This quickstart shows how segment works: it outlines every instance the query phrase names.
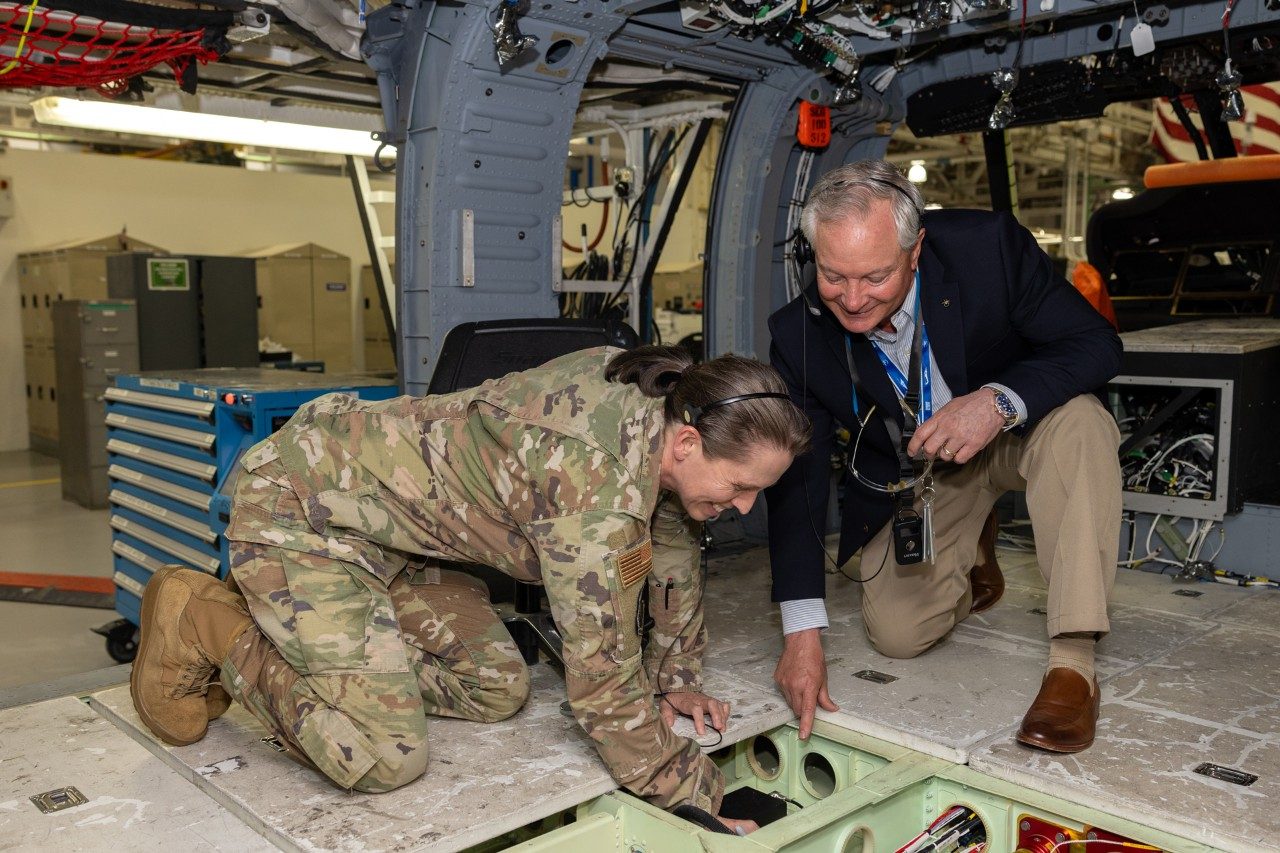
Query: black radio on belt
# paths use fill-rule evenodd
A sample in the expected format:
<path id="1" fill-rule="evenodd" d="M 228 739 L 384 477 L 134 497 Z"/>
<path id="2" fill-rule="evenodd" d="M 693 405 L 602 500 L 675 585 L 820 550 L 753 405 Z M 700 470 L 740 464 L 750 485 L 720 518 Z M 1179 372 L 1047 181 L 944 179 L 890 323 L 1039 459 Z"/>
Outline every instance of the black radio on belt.
<path id="1" fill-rule="evenodd" d="M 892 532 L 896 562 L 900 565 L 907 565 L 923 562 L 923 521 L 919 514 L 910 508 L 902 508 L 895 511 L 892 523 Z"/>

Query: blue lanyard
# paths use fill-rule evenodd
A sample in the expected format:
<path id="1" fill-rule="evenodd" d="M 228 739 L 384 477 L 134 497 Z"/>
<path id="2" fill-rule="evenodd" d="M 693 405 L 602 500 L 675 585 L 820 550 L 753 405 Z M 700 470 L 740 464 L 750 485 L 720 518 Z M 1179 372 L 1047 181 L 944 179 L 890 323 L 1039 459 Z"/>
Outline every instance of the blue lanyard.
<path id="1" fill-rule="evenodd" d="M 932 415 L 931 372 L 930 345 L 921 310 L 922 295 L 919 270 L 915 274 L 916 301 L 915 310 L 915 321 L 921 325 L 920 409 L 917 415 L 917 423 L 922 423 Z M 902 370 L 895 365 L 875 340 L 871 340 L 875 351 L 895 387 L 900 398 L 905 399 L 908 391 L 908 381 Z M 853 410 L 856 418 L 862 423 L 856 389 L 851 390 Z M 852 360 L 852 339 L 850 334 L 846 333 L 846 350 L 848 357 Z"/>

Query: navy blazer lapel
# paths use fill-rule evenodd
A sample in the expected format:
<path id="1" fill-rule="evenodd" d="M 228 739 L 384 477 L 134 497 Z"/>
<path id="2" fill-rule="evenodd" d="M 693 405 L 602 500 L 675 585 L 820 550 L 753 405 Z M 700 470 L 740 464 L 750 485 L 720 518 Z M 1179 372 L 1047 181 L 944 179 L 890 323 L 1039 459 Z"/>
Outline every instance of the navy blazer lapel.
<path id="1" fill-rule="evenodd" d="M 948 276 L 948 272 L 930 248 L 926 237 L 919 260 L 922 294 L 922 309 L 929 342 L 940 371 L 954 397 L 968 393 L 963 321 L 958 283 Z"/>
<path id="2" fill-rule="evenodd" d="M 815 283 L 808 288 L 804 296 L 805 309 L 804 314 L 805 322 L 813 322 L 820 330 L 822 338 L 832 356 L 840 366 L 841 371 L 848 377 L 845 355 L 843 331 L 828 308 L 820 301 Z M 818 313 L 815 317 L 809 306 L 817 306 Z"/>

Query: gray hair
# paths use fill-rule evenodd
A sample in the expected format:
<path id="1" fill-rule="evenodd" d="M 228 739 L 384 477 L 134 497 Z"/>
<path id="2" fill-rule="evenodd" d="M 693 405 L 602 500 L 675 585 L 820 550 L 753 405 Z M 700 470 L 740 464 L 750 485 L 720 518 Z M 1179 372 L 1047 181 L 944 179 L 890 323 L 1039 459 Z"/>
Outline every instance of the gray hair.
<path id="1" fill-rule="evenodd" d="M 810 191 L 801 215 L 801 229 L 806 239 L 813 245 L 817 226 L 822 223 L 841 220 L 856 214 L 865 214 L 876 199 L 890 200 L 900 246 L 906 252 L 917 240 L 924 201 L 919 189 L 889 162 L 882 160 L 861 160 L 838 168 L 823 175 Z"/>

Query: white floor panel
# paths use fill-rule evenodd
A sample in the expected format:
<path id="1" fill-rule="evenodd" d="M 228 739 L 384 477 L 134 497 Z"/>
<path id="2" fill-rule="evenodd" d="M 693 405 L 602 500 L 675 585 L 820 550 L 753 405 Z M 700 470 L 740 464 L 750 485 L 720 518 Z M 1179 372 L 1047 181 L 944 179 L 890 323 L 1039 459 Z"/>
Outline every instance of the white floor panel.
<path id="1" fill-rule="evenodd" d="M 374 795 L 339 790 L 315 771 L 302 767 L 260 741 L 266 732 L 238 705 L 211 725 L 206 739 L 190 746 L 174 748 L 155 739 L 137 718 L 126 686 L 94 694 L 93 704 L 139 741 L 226 806 L 242 820 L 284 849 L 354 851 L 455 851 L 564 810 L 617 788 L 590 742 L 573 719 L 559 710 L 565 694 L 562 680 L 544 664 L 533 667 L 533 691 L 524 709 L 508 720 L 490 725 L 434 718 L 430 725 L 431 760 L 425 776 L 396 791 Z M 781 725 L 792 716 L 783 703 L 738 680 L 714 674 L 707 679 L 707 690 L 731 703 L 732 715 L 723 745 Z"/>
<path id="2" fill-rule="evenodd" d="M 1117 688 L 1105 686 L 1097 740 L 1092 748 L 1076 755 L 1055 755 L 1026 748 L 1007 739 L 970 753 L 969 765 L 975 770 L 1078 803 L 1229 850 L 1240 851 L 1280 850 L 1280 809 L 1280 741 L 1239 730 L 1207 725 L 1185 714 L 1116 697 Z M 1206 761 L 1248 771 L 1261 777 L 1252 786 L 1242 787 L 1196 774 L 1193 769 Z"/>
<path id="3" fill-rule="evenodd" d="M 0 849 L 30 851 L 167 851 L 270 850 L 272 846 L 212 799 L 185 780 L 84 703 L 71 697 L 0 711 Z M 45 815 L 29 798 L 68 786 L 76 788 L 88 802 Z"/>

